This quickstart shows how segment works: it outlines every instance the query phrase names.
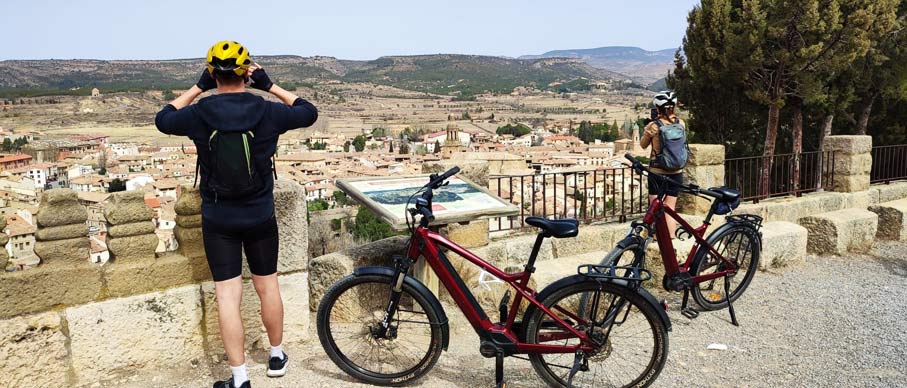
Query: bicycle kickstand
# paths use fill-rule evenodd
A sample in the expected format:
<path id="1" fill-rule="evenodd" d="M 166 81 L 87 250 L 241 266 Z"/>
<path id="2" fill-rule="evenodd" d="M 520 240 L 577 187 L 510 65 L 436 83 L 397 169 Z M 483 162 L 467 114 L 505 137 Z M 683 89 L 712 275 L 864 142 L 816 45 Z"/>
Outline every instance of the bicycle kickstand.
<path id="1" fill-rule="evenodd" d="M 724 280 L 724 285 L 725 295 L 727 299 L 728 309 L 731 317 L 732 325 L 739 327 L 739 324 L 736 317 L 735 311 L 732 304 L 730 295 L 729 290 L 729 279 L 727 275 L 725 275 Z"/>
<path id="2" fill-rule="evenodd" d="M 495 358 L 495 364 L 496 368 L 495 372 L 496 388 L 505 388 L 506 384 L 504 381 L 504 357 L 502 353 L 498 353 Z"/>
<path id="3" fill-rule="evenodd" d="M 698 318 L 699 312 L 689 307 L 688 306 L 689 292 L 689 288 L 685 288 L 684 291 L 681 308 L 681 314 L 690 319 Z"/>
<path id="4" fill-rule="evenodd" d="M 574 364 L 568 376 L 567 384 L 567 388 L 574 388 L 573 384 L 573 380 L 575 376 L 578 371 L 583 370 L 584 362 L 584 356 L 585 356 L 583 352 L 578 350 L 575 354 Z M 587 370 L 589 368 L 584 368 Z"/>

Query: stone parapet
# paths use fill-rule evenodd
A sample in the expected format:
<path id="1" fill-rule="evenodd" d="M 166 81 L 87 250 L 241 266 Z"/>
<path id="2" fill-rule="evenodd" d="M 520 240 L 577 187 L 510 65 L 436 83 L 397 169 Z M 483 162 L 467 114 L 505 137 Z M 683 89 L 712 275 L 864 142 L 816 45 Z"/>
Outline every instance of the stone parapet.
<path id="1" fill-rule="evenodd" d="M 3 272 L 7 267 L 9 259 L 9 255 L 7 249 L 0 249 L 0 272 Z M 9 242 L 10 238 L 8 234 L 0 232 L 0 247 L 5 247 L 8 242 Z M 0 217 L 0 231 L 4 230 L 7 226 L 7 222 L 5 217 Z"/>
<path id="2" fill-rule="evenodd" d="M 79 203 L 77 193 L 70 189 L 54 189 L 45 191 L 41 196 L 39 208 L 36 216 L 37 230 L 35 236 L 36 241 L 34 251 L 44 264 L 52 265 L 61 264 L 77 264 L 88 260 L 90 244 L 87 225 L 88 213 L 87 209 Z"/>
<path id="3" fill-rule="evenodd" d="M 125 191 L 113 193 L 110 197 L 108 205 L 104 208 L 104 215 L 107 222 L 107 244 L 111 259 L 117 261 L 149 260 L 154 259 L 155 250 L 159 240 L 154 232 L 154 226 L 152 222 L 153 210 L 144 202 L 144 191 Z"/>
<path id="4" fill-rule="evenodd" d="M 724 165 L 725 153 L 724 146 L 707 144 L 690 144 L 691 157 L 684 171 L 685 182 L 705 188 L 724 185 L 725 177 Z M 712 201 L 687 194 L 681 194 L 677 202 L 677 209 L 683 213 L 703 215 L 708 213 Z"/>
<path id="5" fill-rule="evenodd" d="M 839 192 L 857 192 L 869 189 L 870 183 L 870 172 L 872 164 L 872 158 L 871 154 L 872 144 L 872 136 L 847 135 L 829 136 L 825 138 L 823 151 L 834 151 L 833 168 L 834 181 L 833 190 Z"/>

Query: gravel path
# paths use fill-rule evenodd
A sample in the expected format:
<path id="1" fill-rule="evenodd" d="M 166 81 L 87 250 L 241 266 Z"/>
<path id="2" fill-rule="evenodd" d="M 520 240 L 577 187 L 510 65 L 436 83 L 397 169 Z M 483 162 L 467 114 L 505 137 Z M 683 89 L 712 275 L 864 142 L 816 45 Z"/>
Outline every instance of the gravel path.
<path id="1" fill-rule="evenodd" d="M 778 270 L 758 273 L 745 295 L 735 304 L 742 327 L 731 326 L 727 311 L 707 312 L 694 320 L 687 319 L 674 310 L 669 312 L 673 323 L 668 362 L 655 387 L 907 387 L 907 243 L 878 242 L 871 255 L 854 255 L 843 257 L 808 257 L 805 263 Z M 454 307 L 446 307 L 454 326 L 450 351 L 443 354 L 437 366 L 414 386 L 423 387 L 493 387 L 493 361 L 479 356 L 476 335 Z M 316 340 L 290 350 L 293 360 L 289 374 L 283 379 L 266 379 L 264 353 L 249 360 L 255 388 L 298 387 L 366 387 L 352 381 L 328 360 Z M 213 381 L 209 370 L 200 370 L 179 376 L 136 376 L 105 386 L 112 387 L 208 387 Z M 504 361 L 510 387 L 542 387 L 528 362 L 510 358 Z M 710 343 L 727 344 L 727 351 L 705 350 Z M 668 299 L 671 307 L 680 306 L 679 294 L 671 294 Z M 226 376 L 226 367 L 212 371 L 219 376 Z"/>

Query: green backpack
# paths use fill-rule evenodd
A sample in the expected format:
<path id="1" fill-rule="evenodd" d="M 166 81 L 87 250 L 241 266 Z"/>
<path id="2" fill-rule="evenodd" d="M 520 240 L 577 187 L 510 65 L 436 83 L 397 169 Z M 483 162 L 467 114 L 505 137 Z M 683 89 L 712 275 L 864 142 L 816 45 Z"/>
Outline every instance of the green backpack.
<path id="1" fill-rule="evenodd" d="M 209 170 L 206 179 L 207 188 L 214 193 L 215 201 L 222 199 L 235 200 L 249 197 L 261 191 L 265 185 L 264 179 L 256 168 L 251 151 L 254 135 L 251 131 L 239 132 L 222 132 L 215 129 L 209 137 L 208 144 L 209 152 Z M 272 166 L 272 170 L 276 180 L 276 171 Z M 198 176 L 198 166 L 197 164 L 196 183 Z"/>

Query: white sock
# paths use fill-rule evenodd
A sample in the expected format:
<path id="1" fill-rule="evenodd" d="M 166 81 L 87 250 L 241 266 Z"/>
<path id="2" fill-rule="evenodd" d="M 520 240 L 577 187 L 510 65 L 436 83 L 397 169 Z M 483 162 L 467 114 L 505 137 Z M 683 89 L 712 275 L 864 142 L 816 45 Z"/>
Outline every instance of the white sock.
<path id="1" fill-rule="evenodd" d="M 270 356 L 271 358 L 276 357 L 282 360 L 284 359 L 284 353 L 282 348 L 282 344 L 277 346 L 271 346 L 270 352 Z"/>
<path id="2" fill-rule="evenodd" d="M 234 367 L 235 366 L 230 366 L 234 382 L 235 387 L 238 388 L 242 386 L 245 382 L 249 380 L 247 373 L 246 365 L 242 363 L 242 365 Z"/>

